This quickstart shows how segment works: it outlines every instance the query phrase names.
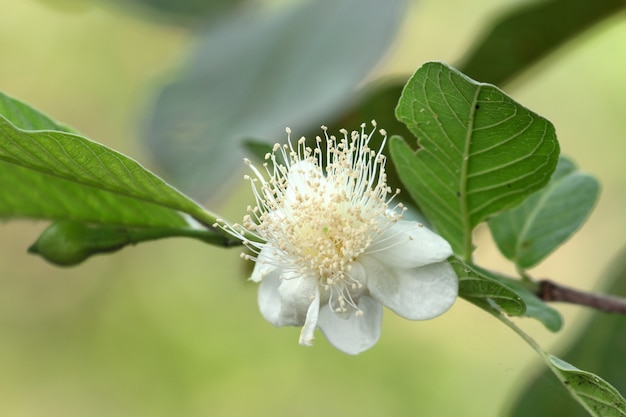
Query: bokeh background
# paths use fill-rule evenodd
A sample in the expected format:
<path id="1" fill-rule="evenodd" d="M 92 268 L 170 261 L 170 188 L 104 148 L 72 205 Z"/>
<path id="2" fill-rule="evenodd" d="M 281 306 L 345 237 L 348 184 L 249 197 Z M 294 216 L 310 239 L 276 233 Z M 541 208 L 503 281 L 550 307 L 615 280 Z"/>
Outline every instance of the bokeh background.
<path id="1" fill-rule="evenodd" d="M 335 350 L 320 336 L 313 348 L 299 347 L 297 328 L 274 328 L 263 320 L 256 307 L 256 287 L 245 281 L 245 266 L 240 262 L 238 249 L 222 249 L 183 239 L 145 243 L 111 255 L 95 257 L 77 268 L 61 269 L 25 252 L 45 226 L 44 222 L 16 221 L 0 225 L 0 415 L 14 417 L 53 416 L 320 416 L 360 415 L 483 416 L 505 415 L 520 388 L 541 366 L 538 358 L 520 339 L 486 314 L 460 299 L 446 315 L 428 322 L 409 322 L 386 312 L 381 340 L 373 349 L 353 358 Z M 171 22 L 149 9 L 121 2 L 30 0 L 4 0 L 0 17 L 0 90 L 31 104 L 89 137 L 128 154 L 159 173 L 161 169 L 139 138 L 157 92 L 176 74 L 195 40 L 189 25 Z M 599 290 L 607 284 L 605 272 L 624 244 L 626 201 L 626 20 L 622 14 L 599 24 L 505 87 L 509 95 L 555 123 L 563 152 L 573 158 L 583 170 L 597 175 L 603 187 L 599 205 L 579 233 L 531 273 L 584 289 Z M 423 0 L 408 7 L 394 43 L 367 79 L 410 74 L 427 59 L 457 63 L 492 18 L 516 1 L 484 0 L 473 2 Z M 567 324 L 556 336 L 530 320 L 519 323 L 545 347 L 557 354 L 576 338 L 590 314 L 581 307 L 560 306 Z M 231 219 L 239 219 L 249 199 L 243 180 L 241 186 L 208 201 L 211 210 Z M 511 267 L 499 256 L 485 229 L 476 231 L 478 264 L 511 273 Z M 561 387 L 554 383 L 554 401 L 569 401 Z M 366 36 L 370 20 L 356 36 Z M 263 7 L 286 7 L 285 1 Z"/>

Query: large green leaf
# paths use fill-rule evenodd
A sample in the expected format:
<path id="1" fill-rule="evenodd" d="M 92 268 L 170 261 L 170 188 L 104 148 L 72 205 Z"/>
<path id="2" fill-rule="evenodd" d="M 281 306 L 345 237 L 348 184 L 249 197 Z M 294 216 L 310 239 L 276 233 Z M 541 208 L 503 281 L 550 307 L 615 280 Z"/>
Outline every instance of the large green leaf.
<path id="1" fill-rule="evenodd" d="M 0 91 L 0 114 L 17 127 L 26 130 L 53 130 L 69 132 L 74 132 L 68 127 L 63 125 L 44 114 L 36 110 L 30 106 L 5 94 Z"/>
<path id="2" fill-rule="evenodd" d="M 172 227 L 187 226 L 186 221 L 175 211 L 164 207 L 97 188 L 85 186 L 75 182 L 5 162 L 0 161 L 0 219 L 20 218 L 41 219 L 70 219 L 95 223 L 105 223 L 143 227 Z M 5 140 L 0 137 L 0 144 Z"/>
<path id="3" fill-rule="evenodd" d="M 624 359 L 626 342 L 626 320 L 623 315 L 594 312 L 584 326 L 579 329 L 579 336 L 575 338 L 560 356 L 567 361 L 604 377 L 621 392 L 626 392 L 626 363 Z M 563 401 L 560 396 L 564 391 L 554 384 L 554 379 L 546 369 L 534 377 L 520 393 L 510 413 L 510 417 L 543 416 L 556 416 L 583 417 L 589 415 L 573 401 Z M 615 259 L 616 263 L 606 275 L 609 284 L 605 291 L 613 295 L 626 296 L 626 251 L 622 250 Z M 612 401 L 605 398 L 604 402 L 608 410 L 604 415 L 613 416 L 626 416 L 623 403 L 621 413 L 611 408 L 612 404 L 620 404 L 620 399 L 614 395 L 612 389 L 601 386 L 599 392 L 606 391 L 607 396 L 613 397 Z M 578 376 L 575 371 L 572 376 L 591 388 L 598 384 L 592 376 L 588 379 L 586 375 Z"/>
<path id="4" fill-rule="evenodd" d="M 203 221 L 212 222 L 214 217 L 205 212 L 198 204 L 183 195 L 129 157 L 69 131 L 45 130 L 60 127 L 55 122 L 21 102 L 4 95 L 0 97 L 0 109 L 5 114 L 0 116 L 0 218 L 22 217 L 52 219 L 69 218 L 77 220 L 138 226 L 183 226 L 188 224 L 176 211 L 187 213 Z"/>
<path id="5" fill-rule="evenodd" d="M 394 37 L 407 4 L 406 0 L 379 1 L 375 0 L 308 0 L 266 12 L 234 16 L 200 34 L 191 57 L 178 79 L 164 88 L 159 95 L 148 121 L 143 136 L 158 162 L 175 184 L 195 196 L 208 197 L 237 177 L 233 175 L 233 167 L 243 167 L 241 143 L 244 138 L 269 138 L 271 144 L 286 140 L 285 127 L 290 126 L 296 137 L 329 122 L 337 113 L 350 104 L 358 85 L 370 72 L 372 67 L 382 56 Z"/>
<path id="6" fill-rule="evenodd" d="M 397 116 L 417 138 L 419 149 L 415 152 L 405 141 L 393 137 L 389 146 L 398 173 L 405 187 L 437 231 L 450 242 L 455 252 L 467 259 L 471 256 L 472 248 L 471 234 L 474 227 L 491 215 L 518 203 L 529 194 L 545 186 L 554 170 L 558 159 L 559 147 L 552 123 L 517 103 L 498 88 L 472 80 L 456 70 L 442 63 L 430 62 L 419 68 L 406 85 L 396 111 Z"/>
<path id="7" fill-rule="evenodd" d="M 213 230 L 195 230 L 179 212 L 186 213 L 209 226 L 215 221 L 215 217 L 131 159 L 113 150 L 84 138 L 27 105 L 0 93 L 0 219 L 23 218 L 55 220 L 29 250 L 58 265 L 75 265 L 95 254 L 115 251 L 127 245 L 160 238 L 182 236 L 195 238 L 211 244 L 227 246 L 237 243 Z"/>
<path id="8" fill-rule="evenodd" d="M 500 251 L 522 269 L 527 269 L 537 264 L 572 235 L 587 218 L 595 204 L 599 193 L 599 183 L 593 176 L 580 172 L 570 160 L 561 157 L 552 179 L 548 186 L 529 197 L 519 206 L 504 212 L 489 220 L 489 226 Z"/>
<path id="9" fill-rule="evenodd" d="M 625 5 L 623 0 L 547 0 L 542 1 L 522 2 L 500 17 L 486 35 L 471 50 L 459 68 L 470 77 L 500 85 L 510 80 L 565 42 L 606 18 L 624 9 Z"/>

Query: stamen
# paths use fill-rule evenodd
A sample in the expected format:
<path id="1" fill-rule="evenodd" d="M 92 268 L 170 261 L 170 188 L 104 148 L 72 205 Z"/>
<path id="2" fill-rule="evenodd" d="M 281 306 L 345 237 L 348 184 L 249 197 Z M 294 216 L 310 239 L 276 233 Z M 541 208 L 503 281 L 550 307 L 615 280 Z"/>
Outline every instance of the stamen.
<path id="1" fill-rule="evenodd" d="M 364 285 L 352 275 L 352 265 L 360 255 L 373 252 L 368 249 L 374 240 L 380 241 L 379 236 L 402 217 L 405 208 L 399 203 L 390 208 L 392 202 L 399 192 L 388 187 L 385 169 L 386 159 L 382 152 L 387 140 L 386 132 L 381 128 L 378 132 L 383 136 L 381 148 L 369 148 L 370 140 L 377 131 L 377 122 L 372 121 L 372 131 L 365 133 L 366 125 L 362 124 L 359 131 L 340 130 L 341 136 L 329 135 L 327 127 L 322 126 L 323 136 L 315 138 L 315 146 L 309 147 L 303 137 L 292 143 L 290 128 L 286 129 L 287 143 L 283 145 L 276 144 L 265 158 L 266 162 L 260 171 L 248 160 L 244 160 L 254 175 L 245 177 L 250 183 L 256 203 L 248 209 L 242 226 L 228 224 L 219 219 L 215 226 L 241 239 L 253 255 L 246 254 L 241 257 L 275 267 L 294 276 L 313 276 L 319 281 L 316 296 L 310 306 L 301 336 L 301 344 L 311 344 L 319 312 L 320 290 L 328 294 L 328 303 L 339 313 L 363 314 L 357 304 Z M 266 246 L 273 248 L 270 255 L 259 255 Z"/>

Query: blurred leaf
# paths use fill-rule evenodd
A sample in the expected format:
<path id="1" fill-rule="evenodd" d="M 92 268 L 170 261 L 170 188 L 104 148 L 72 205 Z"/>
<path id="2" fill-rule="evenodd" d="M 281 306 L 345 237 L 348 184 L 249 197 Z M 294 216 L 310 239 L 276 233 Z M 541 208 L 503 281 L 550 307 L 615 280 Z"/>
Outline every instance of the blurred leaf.
<path id="1" fill-rule="evenodd" d="M 371 83 L 357 94 L 352 107 L 331 120 L 324 123 L 332 134 L 337 134 L 343 128 L 350 130 L 355 130 L 363 123 L 368 123 L 374 119 L 377 123 L 378 127 L 386 130 L 389 135 L 399 135 L 403 137 L 410 137 L 411 133 L 404 124 L 397 120 L 394 111 L 402 92 L 405 81 L 395 80 L 378 81 Z M 258 140 L 246 140 L 243 145 L 248 152 L 261 160 L 267 152 L 271 152 L 272 144 Z M 387 180 L 388 185 L 393 189 L 401 188 L 401 184 L 392 160 L 388 159 L 386 166 Z M 316 146 L 315 137 L 321 134 L 320 126 L 315 126 L 304 135 L 311 146 Z M 370 143 L 372 148 L 379 148 L 382 144 L 382 136 L 373 135 Z M 409 199 L 405 200 L 402 193 L 397 199 L 402 201 L 406 205 L 411 206 L 413 202 Z M 384 149 L 383 153 L 387 155 L 389 150 Z M 324 150 L 325 143 L 321 142 L 321 146 Z"/>
<path id="2" fill-rule="evenodd" d="M 391 135 L 398 135 L 404 137 L 410 137 L 411 135 L 405 124 L 399 121 L 396 117 L 394 110 L 397 105 L 408 77 L 404 79 L 397 79 L 373 82 L 364 88 L 356 97 L 353 106 L 343 113 L 335 120 L 329 121 L 327 125 L 330 131 L 338 131 L 342 128 L 356 127 L 375 119 L 379 127 L 384 129 Z"/>
<path id="3" fill-rule="evenodd" d="M 265 155 L 272 152 L 273 145 L 265 141 L 261 141 L 260 139 L 247 139 L 242 142 L 242 147 L 246 150 L 246 154 L 260 161 L 264 161 Z"/>
<path id="4" fill-rule="evenodd" d="M 569 348 L 560 356 L 569 362 L 588 369 L 596 374 L 601 375 L 621 392 L 626 392 L 626 327 L 626 320 L 623 315 L 594 312 L 585 326 L 580 329 L 578 337 L 572 341 Z M 557 416 L 582 417 L 588 414 L 572 401 L 563 401 L 562 391 L 554 382 L 554 378 L 545 370 L 531 380 L 520 394 L 509 415 L 511 417 L 542 416 Z M 607 275 L 609 284 L 607 293 L 626 297 L 626 251 L 622 250 L 615 258 L 615 263 Z M 626 411 L 619 412 L 612 410 L 604 415 L 613 416 L 626 416 Z M 624 411 L 623 399 L 615 398 L 615 406 L 620 403 Z M 601 387 L 608 395 L 613 393 L 611 388 Z M 591 376 L 591 381 L 587 381 L 590 386 L 597 385 Z M 575 372 L 572 377 L 579 379 Z M 611 404 L 610 400 L 607 405 Z"/>
<path id="5" fill-rule="evenodd" d="M 494 310 L 492 303 L 494 303 L 510 316 L 520 316 L 524 315 L 526 308 L 525 304 L 521 297 L 508 287 L 457 258 L 451 258 L 450 263 L 459 277 L 459 296 L 476 305 L 490 312 Z"/>
<path id="6" fill-rule="evenodd" d="M 272 138 L 271 143 L 285 140 L 284 128 L 290 125 L 296 133 L 305 131 L 349 104 L 357 86 L 383 54 L 394 37 L 406 6 L 406 1 L 349 0 L 338 2 L 331 0 L 304 1 L 266 14 L 243 14 L 222 22 L 199 36 L 198 42 L 189 61 L 179 79 L 163 89 L 158 97 L 143 134 L 144 139 L 167 174 L 185 190 L 202 197 L 213 194 L 233 178 L 233 167 L 242 166 L 242 138 Z"/>
<path id="7" fill-rule="evenodd" d="M 559 147 L 553 127 L 550 122 L 520 105 L 496 87 L 471 80 L 456 70 L 442 63 L 430 62 L 420 67 L 406 85 L 395 114 L 418 139 L 419 148 L 416 152 L 403 140 L 392 138 L 390 145 L 391 155 L 404 186 L 439 234 L 449 241 L 454 251 L 469 260 L 473 249 L 471 238 L 474 227 L 489 216 L 518 203 L 529 194 L 545 186 L 557 163 Z"/>
<path id="8" fill-rule="evenodd" d="M 201 220 L 212 221 L 212 217 L 199 206 L 128 157 L 73 133 L 51 130 L 26 130 L 15 125 L 0 114 L 0 218 L 24 217 L 46 219 L 67 219 L 138 226 L 155 226 L 172 227 L 187 226 L 186 222 L 176 210 L 187 213 Z M 15 120 L 25 128 L 55 128 L 57 124 L 37 111 L 18 101 L 2 95 L 0 99 L 0 107 L 11 120 Z"/>
<path id="9" fill-rule="evenodd" d="M 397 135 L 410 138 L 411 134 L 406 126 L 397 119 L 394 111 L 400 98 L 405 81 L 395 80 L 377 81 L 364 88 L 356 97 L 352 107 L 337 118 L 326 123 L 330 132 L 337 132 L 342 128 L 355 129 L 363 123 L 368 123 L 372 120 L 376 120 L 378 127 L 386 130 L 389 135 Z M 392 159 L 388 159 L 386 166 L 387 184 L 393 189 L 403 188 Z M 401 201 L 414 212 L 416 208 L 408 195 L 401 193 L 395 201 Z M 382 136 L 374 135 L 370 143 L 372 148 L 379 148 L 382 143 Z M 319 134 L 319 127 L 315 127 L 315 129 L 305 135 L 308 139 L 312 139 Z M 388 155 L 388 149 L 384 149 L 383 154 Z"/>
<path id="10" fill-rule="evenodd" d="M 487 35 L 474 46 L 460 67 L 461 71 L 473 78 L 500 85 L 507 82 L 565 42 L 606 18 L 624 9 L 624 0 L 551 0 L 526 2 L 505 13 L 495 23 Z"/>
<path id="11" fill-rule="evenodd" d="M 221 18 L 227 13 L 231 13 L 240 7 L 253 6 L 254 2 L 247 0 L 38 0 L 42 3 L 58 11 L 74 13 L 86 12 L 95 7 L 105 6 L 109 7 L 113 6 L 118 11 L 128 12 L 136 16 L 153 21 L 165 23 L 192 26 L 206 25 L 214 22 Z"/>
<path id="12" fill-rule="evenodd" d="M 533 267 L 564 242 L 580 227 L 589 215 L 597 200 L 599 192 L 599 183 L 593 176 L 580 172 L 569 159 L 561 157 L 551 181 L 545 188 L 528 197 L 521 205 L 504 212 L 489 220 L 489 227 L 501 252 L 521 269 L 527 269 Z"/>
<path id="13" fill-rule="evenodd" d="M 138 0 L 119 0 L 112 2 L 109 0 L 100 1 L 107 6 L 115 3 L 126 9 L 130 7 L 141 6 L 147 11 L 157 12 L 158 15 L 142 13 L 143 16 L 154 17 L 171 22 L 189 24 L 207 24 L 207 22 L 215 22 L 218 18 L 222 18 L 227 13 L 232 12 L 236 9 L 246 5 L 247 0 Z"/>
<path id="14" fill-rule="evenodd" d="M 214 232 L 207 230 L 198 230 L 179 228 L 130 228 L 122 226 L 106 224 L 86 224 L 71 220 L 62 220 L 53 223 L 46 229 L 28 251 L 41 256 L 48 261 L 59 266 L 73 266 L 82 262 L 91 256 L 97 254 L 114 252 L 128 245 L 158 239 L 173 237 L 192 237 L 213 245 L 228 246 L 235 243 Z"/>

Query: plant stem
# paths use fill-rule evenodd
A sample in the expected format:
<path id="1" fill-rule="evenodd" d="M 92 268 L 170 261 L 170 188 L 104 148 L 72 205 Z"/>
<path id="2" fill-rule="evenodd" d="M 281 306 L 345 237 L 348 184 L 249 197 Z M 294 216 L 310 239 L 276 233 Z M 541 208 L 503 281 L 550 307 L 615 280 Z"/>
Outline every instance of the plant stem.
<path id="1" fill-rule="evenodd" d="M 540 355 L 543 359 L 547 361 L 549 359 L 549 355 L 532 337 L 527 334 L 520 328 L 514 323 L 506 317 L 503 313 L 498 310 L 498 312 L 493 312 L 492 314 L 508 327 L 515 332 L 519 336 Z"/>
<path id="2" fill-rule="evenodd" d="M 544 301 L 551 302 L 563 302 L 585 306 L 594 308 L 602 311 L 615 313 L 626 314 L 626 299 L 614 296 L 593 294 L 566 287 L 549 280 L 543 280 L 538 282 L 538 287 L 537 296 Z"/>
<path id="3" fill-rule="evenodd" d="M 227 233 L 219 227 L 214 227 L 214 225 L 219 219 L 216 215 L 199 207 L 199 209 L 192 213 L 187 211 L 187 214 L 190 214 L 194 220 L 198 222 L 209 230 L 217 233 L 225 237 L 226 241 L 232 241 L 234 237 Z M 259 241 L 259 237 L 255 236 L 248 232 L 243 233 L 243 237 L 251 241 Z M 235 244 L 223 245 L 226 246 L 235 246 Z M 242 242 L 237 243 L 241 244 Z"/>

